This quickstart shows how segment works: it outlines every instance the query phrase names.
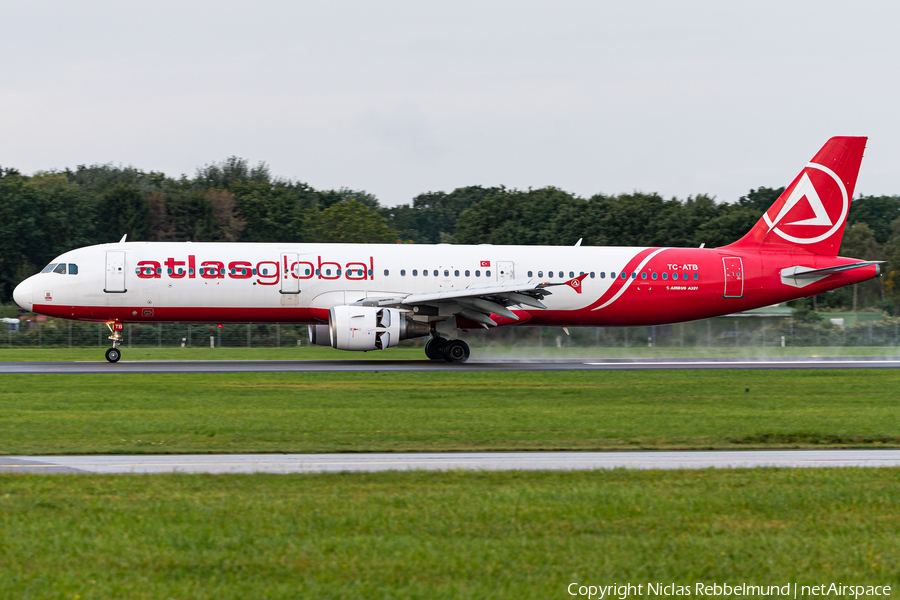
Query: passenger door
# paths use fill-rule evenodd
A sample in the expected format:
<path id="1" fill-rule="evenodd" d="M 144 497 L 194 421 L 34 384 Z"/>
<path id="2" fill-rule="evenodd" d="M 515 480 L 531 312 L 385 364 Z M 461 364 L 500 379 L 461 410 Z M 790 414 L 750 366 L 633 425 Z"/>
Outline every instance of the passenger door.
<path id="1" fill-rule="evenodd" d="M 299 264 L 299 257 L 298 253 L 281 253 L 281 268 L 282 272 L 280 294 L 300 294 Z"/>
<path id="2" fill-rule="evenodd" d="M 106 251 L 106 268 L 104 292 L 109 293 L 123 293 L 127 291 L 125 285 L 125 251 Z"/>
<path id="3" fill-rule="evenodd" d="M 739 257 L 723 257 L 723 261 L 725 276 L 725 288 L 723 298 L 741 298 L 743 295 L 743 278 L 742 259 Z"/>

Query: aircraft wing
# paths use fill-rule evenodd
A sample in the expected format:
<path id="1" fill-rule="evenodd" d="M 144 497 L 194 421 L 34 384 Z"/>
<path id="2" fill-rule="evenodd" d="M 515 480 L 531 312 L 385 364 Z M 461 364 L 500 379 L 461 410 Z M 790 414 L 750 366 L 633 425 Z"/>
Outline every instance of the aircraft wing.
<path id="1" fill-rule="evenodd" d="M 498 325 L 489 315 L 494 314 L 516 320 L 520 318 L 506 307 L 518 305 L 547 309 L 541 300 L 553 293 L 547 288 L 563 285 L 568 285 L 580 293 L 581 282 L 587 275 L 585 274 L 568 281 L 555 283 L 523 279 L 498 282 L 488 282 L 472 284 L 466 288 L 435 292 L 414 294 L 389 298 L 372 298 L 353 303 L 357 305 L 400 308 L 411 309 L 418 306 L 430 306 L 435 307 L 455 305 L 460 309 L 454 313 L 486 327 Z"/>

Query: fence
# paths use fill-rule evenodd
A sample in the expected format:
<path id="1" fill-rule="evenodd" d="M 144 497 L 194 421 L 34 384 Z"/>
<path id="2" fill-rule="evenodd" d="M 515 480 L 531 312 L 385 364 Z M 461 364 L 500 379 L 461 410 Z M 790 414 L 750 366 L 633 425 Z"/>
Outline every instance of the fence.
<path id="1" fill-rule="evenodd" d="M 211 343 L 215 347 L 272 347 L 295 346 L 307 344 L 306 326 L 291 324 L 237 324 L 225 325 L 221 328 L 214 325 L 164 324 L 126 324 L 122 336 L 122 347 L 132 347 L 147 348 L 152 347 L 195 346 L 210 347 Z M 17 331 L 7 330 L 6 346 L 11 347 L 108 347 L 112 345 L 108 338 L 111 333 L 104 323 L 87 323 L 48 318 L 43 321 L 22 321 Z"/>
<path id="2" fill-rule="evenodd" d="M 885 317 L 842 327 L 823 321 L 802 321 L 789 317 L 756 318 L 738 317 L 722 317 L 680 324 L 640 327 L 569 328 L 570 336 L 557 327 L 510 327 L 464 332 L 460 335 L 473 346 L 512 345 L 525 344 L 538 347 L 718 347 L 817 346 L 900 346 L 900 319 Z M 308 345 L 306 326 L 293 324 L 228 324 L 220 328 L 214 325 L 175 324 L 125 324 L 122 347 L 209 347 L 211 337 L 215 347 L 294 347 Z M 50 318 L 40 321 L 33 319 L 19 323 L 18 331 L 7 330 L 7 347 L 110 347 L 109 332 L 105 324 L 76 322 Z M 410 340 L 402 345 L 418 343 Z"/>

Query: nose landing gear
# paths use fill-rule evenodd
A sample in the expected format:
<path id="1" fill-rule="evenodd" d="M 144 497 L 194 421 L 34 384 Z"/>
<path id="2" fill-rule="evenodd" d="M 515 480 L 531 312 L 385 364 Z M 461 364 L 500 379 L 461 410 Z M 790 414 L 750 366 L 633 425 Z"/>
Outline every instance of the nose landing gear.
<path id="1" fill-rule="evenodd" d="M 119 349 L 115 347 L 113 347 L 106 350 L 105 356 L 108 361 L 112 363 L 116 363 L 121 357 L 121 353 Z"/>
<path id="2" fill-rule="evenodd" d="M 112 333 L 113 334 L 107 338 L 112 340 L 113 347 L 106 350 L 105 357 L 111 363 L 117 363 L 121 357 L 121 352 L 118 348 L 122 341 L 121 331 L 123 330 L 123 324 L 116 322 L 107 322 L 106 324 Z"/>

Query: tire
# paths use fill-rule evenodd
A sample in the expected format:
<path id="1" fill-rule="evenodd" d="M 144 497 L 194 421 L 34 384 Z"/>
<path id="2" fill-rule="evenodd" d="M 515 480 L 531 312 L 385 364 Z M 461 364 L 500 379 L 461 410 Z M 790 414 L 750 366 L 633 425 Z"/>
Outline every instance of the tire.
<path id="1" fill-rule="evenodd" d="M 432 360 L 444 360 L 444 349 L 448 342 L 443 338 L 432 338 L 426 343 L 425 348 L 426 357 Z"/>
<path id="2" fill-rule="evenodd" d="M 121 351 L 116 348 L 109 348 L 105 354 L 106 359 L 111 363 L 115 363 L 119 361 L 121 357 Z"/>
<path id="3" fill-rule="evenodd" d="M 446 344 L 443 350 L 443 356 L 444 360 L 450 363 L 463 363 L 467 361 L 470 355 L 470 350 L 466 342 L 457 339 L 451 341 Z"/>

